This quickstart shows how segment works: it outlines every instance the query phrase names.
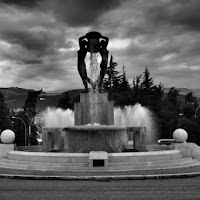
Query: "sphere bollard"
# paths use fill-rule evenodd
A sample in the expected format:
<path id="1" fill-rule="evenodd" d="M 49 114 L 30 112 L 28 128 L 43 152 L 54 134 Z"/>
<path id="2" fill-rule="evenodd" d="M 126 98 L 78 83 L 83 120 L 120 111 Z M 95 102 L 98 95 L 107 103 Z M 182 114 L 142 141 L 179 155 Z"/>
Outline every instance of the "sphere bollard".
<path id="1" fill-rule="evenodd" d="M 1 134 L 0 138 L 1 138 L 2 143 L 7 144 L 12 144 L 14 142 L 15 138 L 15 133 L 11 130 L 8 129 L 4 130 Z"/>
<path id="2" fill-rule="evenodd" d="M 176 129 L 173 133 L 173 137 L 175 141 L 175 142 L 180 143 L 186 142 L 186 141 L 188 138 L 188 134 L 184 129 L 178 128 L 180 129 Z"/>

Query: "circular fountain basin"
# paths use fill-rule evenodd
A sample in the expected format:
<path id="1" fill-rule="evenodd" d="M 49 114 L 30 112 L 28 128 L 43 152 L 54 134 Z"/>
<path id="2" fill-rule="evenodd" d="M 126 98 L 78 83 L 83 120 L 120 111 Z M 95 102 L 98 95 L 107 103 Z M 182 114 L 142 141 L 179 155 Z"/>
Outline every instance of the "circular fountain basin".
<path id="1" fill-rule="evenodd" d="M 95 125 L 86 125 L 84 126 L 73 126 L 65 128 L 63 130 L 62 134 L 64 138 L 64 150 L 71 153 L 88 153 L 91 151 L 105 151 L 109 153 L 118 152 L 123 152 L 127 147 L 128 143 L 128 139 L 127 132 L 125 127 L 117 126 Z"/>

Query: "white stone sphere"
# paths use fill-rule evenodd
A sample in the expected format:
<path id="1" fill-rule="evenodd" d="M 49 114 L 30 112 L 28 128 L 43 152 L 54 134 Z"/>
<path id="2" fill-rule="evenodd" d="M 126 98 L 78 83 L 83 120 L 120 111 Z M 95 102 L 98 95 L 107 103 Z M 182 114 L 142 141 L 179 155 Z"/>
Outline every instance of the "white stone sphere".
<path id="1" fill-rule="evenodd" d="M 186 141 L 188 138 L 188 134 L 184 129 L 178 128 L 180 129 L 176 129 L 173 133 L 173 137 L 175 141 L 175 142 L 180 143 L 186 142 Z"/>
<path id="2" fill-rule="evenodd" d="M 11 130 L 8 129 L 4 130 L 1 134 L 1 141 L 6 144 L 10 144 L 14 142 L 15 138 L 15 133 Z"/>

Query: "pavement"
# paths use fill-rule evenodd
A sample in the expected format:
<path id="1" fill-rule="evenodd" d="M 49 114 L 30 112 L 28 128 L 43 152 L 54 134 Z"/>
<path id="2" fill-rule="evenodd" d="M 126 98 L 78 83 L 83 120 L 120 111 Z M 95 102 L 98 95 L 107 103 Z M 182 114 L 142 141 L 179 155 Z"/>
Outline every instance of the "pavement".
<path id="1" fill-rule="evenodd" d="M 22 179 L 37 180 L 74 180 L 80 181 L 83 180 L 93 180 L 100 181 L 123 180 L 135 180 L 154 179 L 158 179 L 181 178 L 187 178 L 200 176 L 200 165 L 194 165 L 196 166 L 168 169 L 164 169 L 144 170 L 122 171 L 100 171 L 102 170 L 96 171 L 48 171 L 30 170 L 10 169 L 0 168 L 0 178 Z"/>

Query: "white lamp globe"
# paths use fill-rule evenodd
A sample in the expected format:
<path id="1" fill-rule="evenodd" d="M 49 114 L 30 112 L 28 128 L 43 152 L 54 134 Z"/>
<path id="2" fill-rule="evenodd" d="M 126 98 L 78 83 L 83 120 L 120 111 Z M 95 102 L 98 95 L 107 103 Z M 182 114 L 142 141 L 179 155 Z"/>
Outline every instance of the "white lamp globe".
<path id="1" fill-rule="evenodd" d="M 1 137 L 0 137 L 2 142 L 5 144 L 10 144 L 14 142 L 15 138 L 15 133 L 11 130 L 7 129 L 5 130 L 1 133 Z"/>
<path id="2" fill-rule="evenodd" d="M 175 141 L 175 142 L 180 143 L 186 142 L 186 141 L 188 138 L 188 134 L 184 129 L 178 128 L 180 129 L 176 129 L 173 133 L 173 137 Z"/>

